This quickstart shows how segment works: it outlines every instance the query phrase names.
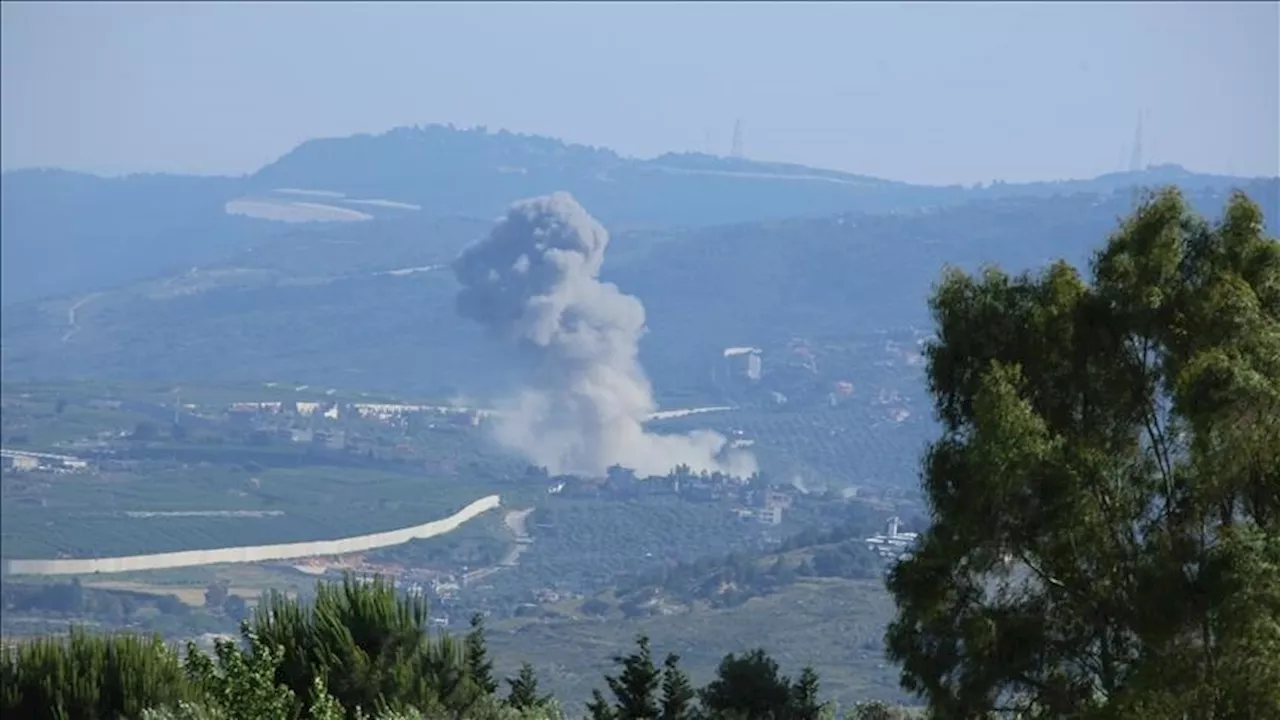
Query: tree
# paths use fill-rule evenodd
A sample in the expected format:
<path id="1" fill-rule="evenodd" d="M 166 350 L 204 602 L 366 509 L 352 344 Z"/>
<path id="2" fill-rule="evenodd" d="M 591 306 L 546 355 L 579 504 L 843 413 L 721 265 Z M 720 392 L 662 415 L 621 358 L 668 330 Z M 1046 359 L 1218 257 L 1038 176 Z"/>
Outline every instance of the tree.
<path id="1" fill-rule="evenodd" d="M 464 644 L 468 671 L 472 682 L 483 695 L 492 695 L 498 690 L 498 684 L 493 677 L 493 663 L 488 659 L 486 642 L 484 635 L 483 617 L 480 613 L 476 613 L 471 616 L 470 625 L 471 629 L 465 638 Z"/>
<path id="2" fill-rule="evenodd" d="M 818 698 L 818 692 L 820 684 L 818 675 L 812 667 L 804 667 L 799 678 L 791 687 L 791 704 L 790 717 L 794 720 L 817 720 L 821 717 L 826 706 Z"/>
<path id="3" fill-rule="evenodd" d="M 223 580 L 217 580 L 207 585 L 204 594 L 204 603 L 205 607 L 210 609 L 221 608 L 225 605 L 229 596 L 229 581 Z"/>
<path id="4" fill-rule="evenodd" d="M 977 718 L 1006 708 L 1033 717 L 1280 717 L 1280 522 L 1280 243 L 1263 235 L 1261 211 L 1242 194 L 1232 195 L 1221 222 L 1212 226 L 1190 212 L 1177 190 L 1165 190 L 1147 199 L 1093 258 L 1090 282 L 1063 261 L 1036 275 L 1011 276 L 991 267 L 975 277 L 950 269 L 930 300 L 938 334 L 927 350 L 929 388 L 944 430 L 924 455 L 922 478 L 933 521 L 911 556 L 893 567 L 888 581 L 899 610 L 886 635 L 888 654 L 901 665 L 903 686 L 922 695 L 937 716 Z"/>
<path id="5" fill-rule="evenodd" d="M 506 679 L 509 686 L 508 704 L 519 710 L 528 710 L 544 704 L 550 700 L 550 696 L 539 695 L 537 679 L 533 667 L 527 661 L 521 665 L 517 677 Z"/>
<path id="6" fill-rule="evenodd" d="M 384 709 L 401 710 L 410 708 L 452 715 L 474 705 L 478 694 L 470 680 L 464 644 L 448 636 L 437 636 L 427 633 L 428 607 L 424 597 L 399 592 L 391 582 L 379 577 L 366 584 L 347 574 L 341 584 L 319 582 L 309 606 L 304 607 L 303 600 L 271 591 L 257 604 L 252 618 L 241 625 L 244 639 L 260 638 L 260 647 L 282 649 L 284 653 L 275 672 L 276 684 L 288 686 L 298 698 L 306 698 L 318 681 L 324 680 L 329 694 L 350 714 L 359 708 L 368 714 Z"/>
<path id="7" fill-rule="evenodd" d="M 222 610 L 227 617 L 238 622 L 246 619 L 249 615 L 249 608 L 246 600 L 242 597 L 238 595 L 228 594 L 221 607 Z"/>
<path id="8" fill-rule="evenodd" d="M 55 612 L 70 615 L 77 615 L 83 612 L 86 604 L 85 592 L 78 578 L 74 578 L 70 583 L 60 583 L 48 586 L 45 592 L 41 593 L 40 609 L 45 609 Z"/>
<path id="9" fill-rule="evenodd" d="M 146 708 L 174 705 L 191 697 L 179 655 L 157 636 L 95 634 L 73 625 L 67 638 L 37 637 L 0 648 L 0 716 L 7 718 L 30 718 L 34 720 L 54 720 L 60 718 L 103 718 L 138 717 Z"/>
<path id="10" fill-rule="evenodd" d="M 593 700 L 586 705 L 593 720 L 656 720 L 661 714 L 655 694 L 661 682 L 661 673 L 653 663 L 649 640 L 646 636 L 637 636 L 637 650 L 628 656 L 615 656 L 612 661 L 623 668 L 618 676 L 606 676 L 606 682 L 615 700 L 611 706 L 599 690 L 593 691 Z"/>
<path id="11" fill-rule="evenodd" d="M 787 718 L 791 710 L 792 686 L 789 678 L 780 675 L 777 663 L 762 649 L 756 649 L 740 656 L 732 654 L 725 656 L 718 667 L 716 677 L 700 691 L 702 705 L 711 716 L 726 718 Z"/>
<path id="12" fill-rule="evenodd" d="M 659 716 L 661 720 L 693 720 L 698 717 L 696 705 L 697 693 L 688 676 L 679 666 L 679 655 L 669 653 L 664 661 L 661 686 L 662 696 Z"/>

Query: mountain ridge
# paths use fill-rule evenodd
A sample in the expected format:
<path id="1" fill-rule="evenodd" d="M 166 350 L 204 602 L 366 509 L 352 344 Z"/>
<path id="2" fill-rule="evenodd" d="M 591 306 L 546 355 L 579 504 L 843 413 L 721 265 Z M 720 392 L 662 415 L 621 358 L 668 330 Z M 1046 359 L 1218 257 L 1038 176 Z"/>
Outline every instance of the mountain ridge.
<path id="1" fill-rule="evenodd" d="M 1087 180 L 965 187 L 916 185 L 835 170 L 692 153 L 668 153 L 649 159 L 628 158 L 610 149 L 575 144 L 544 136 L 433 125 L 396 128 L 383 133 L 308 140 L 253 173 L 242 176 L 200 176 L 153 173 L 108 177 L 57 169 L 12 170 L 0 175 L 0 304 L 99 291 L 145 278 L 218 261 L 286 232 L 286 219 L 375 222 L 395 214 L 414 213 L 432 217 L 496 218 L 514 200 L 561 190 L 570 192 L 612 231 L 677 229 L 835 215 L 848 212 L 897 213 L 995 198 L 1117 191 L 1128 187 L 1175 183 L 1189 189 L 1223 190 L 1256 182 L 1252 179 L 1198 174 L 1176 166 L 1159 166 L 1140 173 L 1114 173 Z M 244 207 L 288 210 L 271 220 L 230 214 L 236 201 Z M 280 196 L 284 188 L 326 191 L 337 198 Z"/>

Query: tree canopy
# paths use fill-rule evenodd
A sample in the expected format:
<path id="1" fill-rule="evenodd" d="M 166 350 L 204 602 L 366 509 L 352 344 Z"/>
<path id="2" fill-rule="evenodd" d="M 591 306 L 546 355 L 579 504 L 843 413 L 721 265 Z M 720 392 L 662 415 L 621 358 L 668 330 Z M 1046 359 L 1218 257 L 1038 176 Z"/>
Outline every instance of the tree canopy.
<path id="1" fill-rule="evenodd" d="M 929 386 L 943 429 L 922 460 L 923 487 L 934 520 L 913 553 L 893 567 L 888 583 L 899 613 L 885 636 L 890 657 L 901 664 L 903 686 L 922 695 L 937 718 L 975 718 L 1005 711 L 1028 717 L 1280 717 L 1280 368 L 1280 242 L 1264 235 L 1262 213 L 1243 193 L 1232 196 L 1219 223 L 1195 216 L 1176 189 L 1150 194 L 1093 257 L 1088 278 L 1066 263 L 1015 276 L 990 267 L 975 276 L 949 269 L 930 300 L 937 333 L 927 352 Z"/>

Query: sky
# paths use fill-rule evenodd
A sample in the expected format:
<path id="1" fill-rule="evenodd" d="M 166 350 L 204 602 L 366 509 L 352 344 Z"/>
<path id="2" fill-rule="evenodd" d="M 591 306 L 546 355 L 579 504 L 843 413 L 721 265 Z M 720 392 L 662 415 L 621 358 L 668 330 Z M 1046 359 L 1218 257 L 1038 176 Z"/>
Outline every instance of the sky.
<path id="1" fill-rule="evenodd" d="M 1140 112 L 1144 163 L 1176 162 L 1196 171 L 1250 175 L 1280 175 L 1280 3 L 800 3 L 400 3 L 95 3 L 5 1 L 0 8 L 0 167 L 63 167 L 102 174 L 162 171 L 207 174 L 249 174 L 307 139 L 382 132 L 397 126 L 442 123 L 541 134 L 646 158 L 673 150 L 729 153 L 735 121 L 742 121 L 744 154 L 753 159 L 792 162 L 914 182 L 944 184 L 1090 177 L 1127 168 Z"/>

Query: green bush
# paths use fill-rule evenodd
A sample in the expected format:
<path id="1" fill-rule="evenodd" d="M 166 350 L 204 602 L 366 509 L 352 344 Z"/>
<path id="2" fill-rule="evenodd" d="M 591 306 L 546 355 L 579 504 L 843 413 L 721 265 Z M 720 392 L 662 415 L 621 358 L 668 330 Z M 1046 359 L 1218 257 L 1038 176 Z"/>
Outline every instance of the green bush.
<path id="1" fill-rule="evenodd" d="M 42 637 L 5 648 L 0 656 L 0 709 L 4 718 L 28 718 L 32 720 L 79 720 L 83 718 L 136 718 L 146 708 L 171 707 L 196 697 L 187 681 L 178 651 L 163 643 L 158 636 L 149 638 L 133 635 L 97 635 L 73 628 L 68 638 Z"/>

